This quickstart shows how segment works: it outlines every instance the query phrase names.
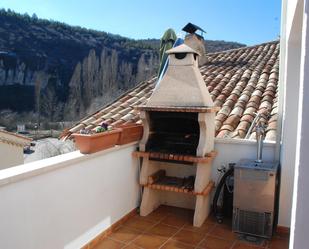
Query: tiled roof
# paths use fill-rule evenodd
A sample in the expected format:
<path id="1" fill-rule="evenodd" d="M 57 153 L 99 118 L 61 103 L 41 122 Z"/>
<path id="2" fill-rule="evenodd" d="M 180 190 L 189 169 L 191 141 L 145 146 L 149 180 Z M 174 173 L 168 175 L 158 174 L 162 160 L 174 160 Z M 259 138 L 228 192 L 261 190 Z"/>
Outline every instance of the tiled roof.
<path id="1" fill-rule="evenodd" d="M 32 139 L 21 135 L 10 132 L 4 130 L 0 130 L 0 142 L 17 146 L 22 147 L 29 145 L 32 140 Z"/>
<path id="2" fill-rule="evenodd" d="M 268 114 L 264 119 L 267 124 L 266 136 L 266 140 L 276 140 L 277 115 L 278 109 L 277 105 L 278 93 L 279 55 L 279 41 L 274 41 L 250 47 L 245 47 L 216 53 L 208 54 L 208 60 L 206 64 L 199 68 L 202 74 L 215 105 L 221 107 L 216 116 L 215 124 L 217 137 L 244 138 L 257 112 Z M 149 80 L 141 83 L 136 87 L 121 97 L 92 115 L 81 121 L 73 127 L 63 133 L 62 137 L 66 138 L 83 128 L 92 129 L 104 121 L 109 123 L 114 126 L 130 122 L 140 122 L 139 113 L 134 107 L 145 103 L 152 93 L 157 78 L 153 78 Z M 253 131 L 249 138 L 254 139 L 255 135 Z"/>

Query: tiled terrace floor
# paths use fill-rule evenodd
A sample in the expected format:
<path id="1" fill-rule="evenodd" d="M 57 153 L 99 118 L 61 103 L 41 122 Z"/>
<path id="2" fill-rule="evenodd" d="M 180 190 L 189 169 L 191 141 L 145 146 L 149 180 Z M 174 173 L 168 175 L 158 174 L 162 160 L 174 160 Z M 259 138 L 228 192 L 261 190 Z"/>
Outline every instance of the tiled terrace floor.
<path id="1" fill-rule="evenodd" d="M 225 224 L 217 224 L 215 220 L 212 216 L 208 218 L 201 228 L 197 228 L 192 226 L 193 211 L 173 207 L 161 206 L 147 217 L 136 215 L 117 228 L 116 231 L 102 241 L 94 249 L 116 249 L 120 248 L 133 249 L 151 249 L 155 248 L 166 249 L 263 249 L 288 249 L 288 238 L 284 236 L 275 235 L 271 241 L 265 241 L 259 245 L 253 244 L 240 240 L 231 230 L 231 225 L 227 223 Z"/>

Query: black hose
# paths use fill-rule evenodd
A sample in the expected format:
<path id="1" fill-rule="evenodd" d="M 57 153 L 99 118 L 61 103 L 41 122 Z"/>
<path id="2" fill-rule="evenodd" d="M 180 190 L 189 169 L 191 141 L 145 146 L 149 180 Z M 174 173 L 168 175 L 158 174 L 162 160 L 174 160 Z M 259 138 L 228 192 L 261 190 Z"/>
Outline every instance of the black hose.
<path id="1" fill-rule="evenodd" d="M 213 200 L 213 211 L 216 218 L 219 223 L 222 223 L 223 219 L 223 212 L 219 212 L 218 206 L 218 202 L 217 204 L 222 188 L 224 187 L 227 177 L 233 175 L 234 169 L 234 167 L 230 167 L 227 172 L 223 175 L 216 189 L 215 194 Z"/>

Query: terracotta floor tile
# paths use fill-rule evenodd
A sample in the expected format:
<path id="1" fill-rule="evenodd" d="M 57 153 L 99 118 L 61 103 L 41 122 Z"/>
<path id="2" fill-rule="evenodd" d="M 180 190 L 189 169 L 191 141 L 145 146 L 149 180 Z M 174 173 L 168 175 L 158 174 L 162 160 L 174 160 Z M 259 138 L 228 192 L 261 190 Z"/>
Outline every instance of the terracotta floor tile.
<path id="1" fill-rule="evenodd" d="M 272 249 L 288 249 L 289 247 L 289 239 L 285 239 L 273 238 L 270 243 L 270 244 L 269 248 Z"/>
<path id="2" fill-rule="evenodd" d="M 145 249 L 143 248 L 133 244 L 130 244 L 126 246 L 122 249 Z"/>
<path id="3" fill-rule="evenodd" d="M 200 248 L 207 249 L 230 249 L 232 245 L 235 242 L 224 240 L 219 238 L 211 237 L 213 236 L 208 236 L 201 242 L 198 247 Z"/>
<path id="4" fill-rule="evenodd" d="M 186 224 L 191 224 L 192 222 L 191 218 L 187 216 L 181 217 L 182 216 L 169 215 L 161 221 L 161 223 L 166 224 L 171 226 L 180 227 L 184 226 Z"/>
<path id="5" fill-rule="evenodd" d="M 158 217 L 159 216 L 153 217 L 151 215 L 145 216 L 140 216 L 139 214 L 131 218 L 132 219 L 144 221 L 145 221 L 155 224 L 153 223 L 157 223 L 159 222 Z M 164 218 L 163 216 L 161 219 Z"/>
<path id="6" fill-rule="evenodd" d="M 181 208 L 174 208 L 171 213 L 172 214 L 178 216 L 188 216 L 193 217 L 194 213 L 194 210 Z"/>
<path id="7" fill-rule="evenodd" d="M 125 243 L 131 241 L 137 237 L 137 236 L 141 234 L 141 231 L 138 231 L 134 229 L 127 227 L 123 226 L 118 228 L 117 231 L 113 232 L 110 236 L 110 238 L 115 239 L 115 240 L 125 242 Z"/>
<path id="8" fill-rule="evenodd" d="M 148 215 L 143 217 L 145 218 L 143 219 L 151 221 L 152 222 L 158 222 L 163 219 L 169 215 L 169 213 L 168 213 L 157 211 L 156 210 L 154 211 Z"/>
<path id="9" fill-rule="evenodd" d="M 290 235 L 291 234 L 285 233 L 276 233 L 278 232 L 274 233 L 273 238 L 285 239 L 289 239 Z"/>
<path id="10" fill-rule="evenodd" d="M 230 228 L 226 227 L 223 225 L 216 225 L 213 230 L 211 230 L 209 234 L 226 240 L 233 241 L 237 239 L 237 235 L 233 232 L 231 226 Z"/>
<path id="11" fill-rule="evenodd" d="M 170 240 L 165 244 L 164 245 L 164 246 L 159 249 L 192 249 L 195 247 L 193 246 L 179 242 L 179 241 Z"/>
<path id="12" fill-rule="evenodd" d="M 210 223 L 204 222 L 204 224 L 200 227 L 194 227 L 193 224 L 186 224 L 183 229 L 191 231 L 205 234 L 209 232 L 213 229 L 214 229 L 215 225 L 214 223 Z"/>
<path id="13" fill-rule="evenodd" d="M 243 240 L 238 239 L 238 235 L 232 232 L 230 221 L 226 220 L 223 225 L 216 223 L 215 219 L 210 216 L 200 228 L 193 227 L 192 222 L 192 210 L 187 210 L 173 207 L 161 206 L 150 215 L 150 218 L 137 216 L 132 217 L 121 226 L 112 234 L 97 245 L 95 249 L 113 249 L 117 248 L 136 249 L 150 249 L 154 248 L 171 249 L 246 249 L 288 249 L 288 238 L 280 236 L 276 234 L 270 242 L 267 241 L 261 245 L 252 244 Z"/>
<path id="14" fill-rule="evenodd" d="M 264 239 L 260 238 L 257 239 L 256 243 L 253 242 L 253 241 L 241 239 L 241 237 L 239 237 L 237 241 L 239 241 L 241 243 L 248 244 L 250 246 L 262 247 L 263 248 L 267 247 L 269 244 L 269 240 Z M 253 239 L 255 240 L 254 236 Z M 249 238 L 251 237 L 250 235 Z"/>
<path id="15" fill-rule="evenodd" d="M 105 239 L 98 244 L 94 249 L 119 249 L 124 247 L 126 245 L 123 243 L 114 241 L 108 238 Z"/>
<path id="16" fill-rule="evenodd" d="M 217 224 L 217 221 L 214 215 L 215 214 L 210 213 L 207 218 L 205 222 L 208 223 L 213 223 Z"/>
<path id="17" fill-rule="evenodd" d="M 150 229 L 147 233 L 156 235 L 163 236 L 168 238 L 172 236 L 179 230 L 178 228 L 167 225 L 160 223 Z"/>
<path id="18" fill-rule="evenodd" d="M 167 238 L 165 237 L 158 236 L 156 235 L 144 234 L 140 236 L 137 239 L 132 242 L 133 244 L 141 247 L 147 249 L 156 249 L 160 247 L 163 243 L 167 241 Z"/>
<path id="19" fill-rule="evenodd" d="M 183 229 L 180 231 L 175 235 L 174 235 L 172 239 L 179 242 L 185 243 L 190 245 L 197 246 L 202 240 L 205 236 L 204 234 L 198 233 L 193 232 L 188 230 L 183 230 Z"/>
<path id="20" fill-rule="evenodd" d="M 173 213 L 173 209 L 176 207 L 174 207 L 163 205 L 159 206 L 156 210 L 154 210 L 155 213 L 166 214 L 171 214 Z"/>
<path id="21" fill-rule="evenodd" d="M 139 218 L 141 217 L 134 217 L 130 219 L 125 223 L 122 225 L 124 226 L 138 230 L 143 232 L 148 230 L 155 225 L 153 224 L 155 223 L 142 219 Z"/>
<path id="22" fill-rule="evenodd" d="M 233 247 L 231 248 L 234 249 L 265 249 L 265 247 L 255 246 L 257 245 L 251 245 L 245 242 L 237 241 Z"/>

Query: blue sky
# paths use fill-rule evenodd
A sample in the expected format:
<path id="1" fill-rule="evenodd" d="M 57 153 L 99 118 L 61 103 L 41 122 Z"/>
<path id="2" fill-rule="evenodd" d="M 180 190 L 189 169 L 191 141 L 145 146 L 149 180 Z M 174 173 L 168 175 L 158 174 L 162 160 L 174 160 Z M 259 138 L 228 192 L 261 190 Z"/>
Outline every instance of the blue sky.
<path id="1" fill-rule="evenodd" d="M 54 19 L 65 23 L 108 32 L 136 39 L 145 38 L 160 38 L 166 29 L 172 27 L 178 34 L 187 22 L 191 22 L 207 30 L 206 39 L 235 41 L 251 45 L 277 39 L 280 32 L 280 22 L 281 0 L 177 0 L 152 0 L 79 0 L 0 0 L 0 8 L 9 8 L 17 12 L 31 14 L 36 13 L 39 18 Z"/>

